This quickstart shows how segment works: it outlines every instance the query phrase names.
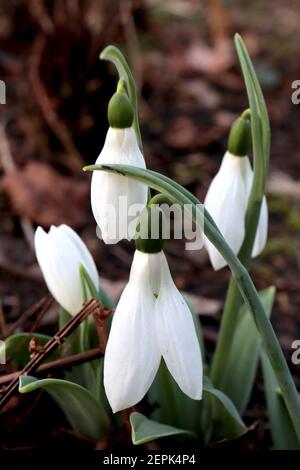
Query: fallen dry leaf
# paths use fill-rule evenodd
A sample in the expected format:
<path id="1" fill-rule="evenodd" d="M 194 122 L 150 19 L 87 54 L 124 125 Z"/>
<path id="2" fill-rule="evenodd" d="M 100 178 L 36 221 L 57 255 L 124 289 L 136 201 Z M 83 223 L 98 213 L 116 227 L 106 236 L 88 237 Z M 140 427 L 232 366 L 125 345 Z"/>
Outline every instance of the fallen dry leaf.
<path id="1" fill-rule="evenodd" d="M 34 223 L 47 227 L 51 225 L 58 225 L 64 223 L 70 225 L 76 229 L 85 223 L 87 219 L 89 199 L 89 185 L 88 180 L 77 180 L 62 175 L 45 163 L 29 162 L 23 170 L 18 170 L 4 176 L 1 183 L 1 187 L 9 195 L 14 213 L 21 217 L 26 217 Z"/>

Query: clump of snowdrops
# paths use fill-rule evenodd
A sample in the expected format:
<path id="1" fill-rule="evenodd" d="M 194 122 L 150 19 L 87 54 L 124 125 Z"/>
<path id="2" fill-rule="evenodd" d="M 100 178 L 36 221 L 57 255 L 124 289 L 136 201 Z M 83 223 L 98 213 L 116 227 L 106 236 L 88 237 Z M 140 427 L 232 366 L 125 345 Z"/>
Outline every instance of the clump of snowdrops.
<path id="1" fill-rule="evenodd" d="M 108 105 L 109 126 L 103 148 L 95 164 L 84 169 L 93 171 L 91 187 L 91 207 L 104 243 L 116 243 L 125 238 L 132 241 L 136 247 L 127 284 L 116 307 L 102 289 L 93 258 L 79 236 L 68 226 L 51 227 L 47 234 L 40 226 L 36 231 L 35 240 L 36 256 L 49 290 L 60 306 L 59 321 L 61 326 L 78 313 L 87 299 L 96 298 L 101 306 L 115 309 L 113 317 L 105 322 L 108 336 L 104 357 L 75 367 L 61 379 L 20 376 L 19 392 L 26 393 L 42 388 L 50 394 L 64 412 L 74 430 L 96 440 L 106 438 L 120 425 L 119 412 L 128 408 L 133 444 L 141 444 L 159 438 L 195 440 L 205 447 L 215 440 L 238 438 L 247 429 L 243 419 L 255 380 L 259 361 L 262 367 L 268 414 L 274 449 L 292 449 L 300 447 L 300 404 L 299 397 L 280 346 L 269 319 L 276 290 L 271 286 L 258 294 L 248 272 L 251 258 L 260 255 L 267 241 L 268 211 L 265 191 L 270 149 L 270 132 L 268 116 L 262 92 L 246 48 L 240 36 L 236 35 L 235 42 L 250 106 L 232 125 L 220 168 L 211 183 L 203 205 L 196 197 L 174 181 L 147 168 L 152 164 L 144 157 L 138 118 L 135 82 L 125 58 L 117 48 L 109 45 L 99 57 L 114 63 L 119 75 L 118 86 Z M 216 348 L 211 363 L 207 362 L 199 319 L 188 297 L 179 291 L 174 283 L 163 248 L 167 242 L 162 231 L 164 215 L 160 205 L 188 207 L 188 216 L 201 234 L 214 271 L 228 266 L 232 274 L 227 293 Z M 93 319 L 89 318 L 80 325 L 78 335 L 58 352 L 64 356 L 86 351 L 97 344 L 98 339 Z M 135 213 L 129 223 L 119 202 L 125 198 L 128 207 L 136 207 Z M 27 334 L 18 334 L 7 339 L 6 347 L 17 347 Z M 158 236 L 151 237 L 155 212 L 158 217 Z M 142 220 L 147 221 L 146 237 L 141 230 Z M 44 344 L 48 338 L 38 334 L 39 341 Z M 252 164 L 249 157 L 252 147 Z"/>

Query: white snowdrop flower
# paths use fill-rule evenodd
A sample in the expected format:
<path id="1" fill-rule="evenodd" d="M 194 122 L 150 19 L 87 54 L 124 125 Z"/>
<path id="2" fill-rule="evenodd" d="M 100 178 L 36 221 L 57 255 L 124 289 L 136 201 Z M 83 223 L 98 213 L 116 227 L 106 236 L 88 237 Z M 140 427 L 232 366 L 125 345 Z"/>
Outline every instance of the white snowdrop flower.
<path id="1" fill-rule="evenodd" d="M 136 222 L 139 214 L 147 204 L 148 188 L 143 184 L 121 175 L 98 171 L 94 171 L 92 176 L 91 191 L 91 204 L 93 213 L 96 221 L 101 231 L 101 236 L 105 243 L 116 243 L 122 239 L 133 239 L 128 233 L 129 217 L 128 212 L 133 205 L 139 205 L 140 209 L 136 211 L 135 216 Z M 122 87 L 111 99 L 108 109 L 108 117 L 110 125 L 103 148 L 95 163 L 98 164 L 123 164 L 146 168 L 145 161 L 138 144 L 134 128 L 132 127 L 133 113 L 129 102 Z M 134 227 L 132 227 L 133 233 L 135 233 Z"/>
<path id="2" fill-rule="evenodd" d="M 229 140 L 228 150 L 224 156 L 219 171 L 213 179 L 209 187 L 204 203 L 205 207 L 211 215 L 226 241 L 229 245 L 235 254 L 238 254 L 244 239 L 245 233 L 245 220 L 247 207 L 253 180 L 253 171 L 248 156 L 246 155 L 250 137 L 251 136 L 244 133 L 248 131 L 246 121 L 240 118 L 234 123 Z M 264 197 L 262 202 L 259 220 L 254 244 L 252 252 L 253 257 L 257 256 L 263 249 L 266 243 L 268 226 L 268 212 L 266 198 Z M 209 240 L 205 237 L 205 245 L 207 249 L 212 266 L 215 270 L 219 270 L 227 264 L 224 258 Z M 238 126 L 242 123 L 242 133 Z M 239 134 L 234 134 L 237 129 Z"/>
<path id="3" fill-rule="evenodd" d="M 200 348 L 191 314 L 184 299 L 177 289 L 171 277 L 168 265 L 164 253 L 160 251 L 155 253 L 146 253 L 136 250 L 131 269 L 129 281 L 121 297 L 114 315 L 104 360 L 104 384 L 107 397 L 114 412 L 133 406 L 143 398 L 155 378 L 162 357 L 175 380 L 184 393 L 194 399 L 200 399 L 202 395 L 202 361 Z"/>
<path id="4" fill-rule="evenodd" d="M 99 282 L 97 270 L 93 259 L 88 249 L 76 232 L 66 225 L 61 225 L 57 227 L 52 226 L 47 234 L 41 227 L 38 227 L 35 233 L 35 250 L 37 259 L 45 281 L 49 290 L 58 303 L 73 316 L 81 309 L 83 302 L 83 296 L 79 268 L 81 264 L 84 267 L 97 288 Z"/>

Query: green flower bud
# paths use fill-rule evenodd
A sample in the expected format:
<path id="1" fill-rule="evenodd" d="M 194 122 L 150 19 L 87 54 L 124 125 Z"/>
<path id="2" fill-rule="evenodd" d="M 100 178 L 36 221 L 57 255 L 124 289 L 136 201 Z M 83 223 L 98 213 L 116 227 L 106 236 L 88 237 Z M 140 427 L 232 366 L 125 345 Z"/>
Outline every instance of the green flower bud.
<path id="1" fill-rule="evenodd" d="M 119 129 L 128 128 L 132 126 L 134 115 L 132 107 L 128 97 L 124 88 L 124 80 L 119 80 L 118 87 L 116 92 L 111 98 L 108 105 L 108 119 L 110 127 Z"/>
<path id="2" fill-rule="evenodd" d="M 248 155 L 249 150 L 251 143 L 251 124 L 249 120 L 250 115 L 250 111 L 246 110 L 239 118 L 235 120 L 231 127 L 228 140 L 228 151 L 233 155 L 242 157 Z"/>
<path id="3" fill-rule="evenodd" d="M 140 221 L 137 227 L 137 237 L 135 241 L 136 249 L 142 252 L 147 253 L 157 253 L 161 251 L 163 247 L 164 241 L 163 237 L 164 217 L 163 211 L 156 205 L 151 206 L 147 206 L 141 214 Z M 154 234 L 156 238 L 152 238 Z"/>

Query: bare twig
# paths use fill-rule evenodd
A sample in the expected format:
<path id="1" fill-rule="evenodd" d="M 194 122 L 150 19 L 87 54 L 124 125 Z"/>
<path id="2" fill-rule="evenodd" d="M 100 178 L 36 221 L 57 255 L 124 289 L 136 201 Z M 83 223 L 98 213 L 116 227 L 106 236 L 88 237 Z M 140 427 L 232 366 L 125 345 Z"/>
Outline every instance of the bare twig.
<path id="1" fill-rule="evenodd" d="M 0 399 L 0 408 L 3 407 L 12 396 L 18 388 L 19 378 L 20 375 L 28 375 L 37 369 L 41 362 L 52 353 L 57 348 L 64 343 L 67 338 L 81 322 L 85 320 L 89 314 L 92 314 L 99 309 L 99 304 L 94 298 L 84 305 L 80 312 L 76 315 L 52 338 L 45 345 L 27 364 L 11 382 Z"/>
<path id="2" fill-rule="evenodd" d="M 44 312 L 47 311 L 51 304 L 53 300 L 49 295 L 47 295 L 40 300 L 35 304 L 30 307 L 23 312 L 14 323 L 10 326 L 9 331 L 7 336 L 8 336 L 14 333 L 13 332 L 29 318 L 36 314 L 36 313 L 40 311 Z"/>
<path id="3" fill-rule="evenodd" d="M 106 307 L 102 308 L 100 312 L 95 312 L 93 315 L 96 329 L 99 340 L 99 344 L 100 350 L 104 353 L 107 344 L 108 338 L 108 332 L 104 320 L 109 317 L 112 313 L 112 310 Z"/>
<path id="4" fill-rule="evenodd" d="M 76 354 L 68 357 L 62 358 L 40 365 L 36 370 L 35 374 L 43 373 L 47 373 L 68 368 L 78 365 L 82 364 L 91 360 L 93 360 L 103 356 L 99 348 L 95 348 L 88 351 Z M 7 374 L 0 377 L 0 386 L 6 385 L 12 381 L 20 376 L 22 371 L 18 371 L 13 373 Z"/>

